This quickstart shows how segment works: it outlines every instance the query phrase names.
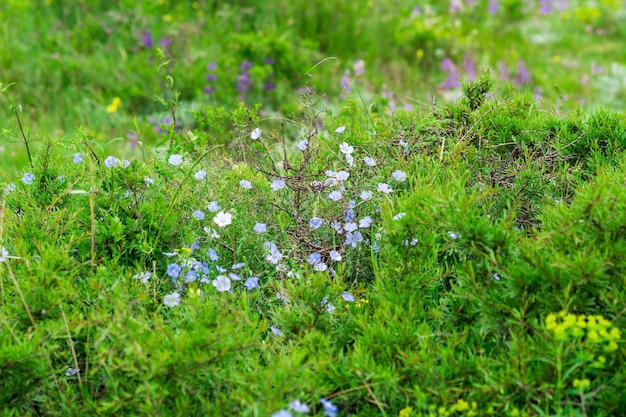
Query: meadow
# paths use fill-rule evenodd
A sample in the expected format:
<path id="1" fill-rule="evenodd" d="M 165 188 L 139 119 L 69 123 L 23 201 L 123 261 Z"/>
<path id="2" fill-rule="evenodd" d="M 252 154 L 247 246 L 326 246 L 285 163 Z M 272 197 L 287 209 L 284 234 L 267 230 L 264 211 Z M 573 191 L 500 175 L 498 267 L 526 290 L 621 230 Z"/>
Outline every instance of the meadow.
<path id="1" fill-rule="evenodd" d="M 268 0 L 204 1 L 6 0 L 0 7 L 0 98 L 2 105 L 0 171 L 0 408 L 4 416 L 132 415 L 341 416 L 457 417 L 466 416 L 626 416 L 626 192 L 626 4 L 617 0 L 460 0 L 419 3 L 406 0 L 305 2 Z"/>

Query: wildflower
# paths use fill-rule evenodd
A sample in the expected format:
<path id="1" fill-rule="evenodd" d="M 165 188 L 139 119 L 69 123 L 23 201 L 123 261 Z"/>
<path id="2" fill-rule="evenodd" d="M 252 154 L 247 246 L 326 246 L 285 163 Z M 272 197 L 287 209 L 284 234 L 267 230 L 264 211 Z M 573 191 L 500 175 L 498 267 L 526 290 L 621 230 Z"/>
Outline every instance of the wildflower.
<path id="1" fill-rule="evenodd" d="M 373 158 L 369 157 L 365 157 L 363 160 L 364 163 L 369 166 L 372 167 L 376 166 L 376 162 Z"/>
<path id="2" fill-rule="evenodd" d="M 501 278 L 499 274 L 495 273 L 492 275 L 493 279 L 498 280 L 498 281 L 502 279 Z"/>
<path id="3" fill-rule="evenodd" d="M 320 303 L 324 308 L 325 306 L 328 313 L 333 313 L 336 309 L 334 305 L 328 300 L 328 297 L 324 297 L 324 298 Z"/>
<path id="4" fill-rule="evenodd" d="M 366 228 L 370 227 L 372 223 L 372 218 L 369 216 L 367 216 L 365 217 L 359 221 L 359 228 Z"/>
<path id="5" fill-rule="evenodd" d="M 404 172 L 400 170 L 397 170 L 392 173 L 392 177 L 397 181 L 401 182 L 405 181 L 407 177 L 405 173 Z"/>
<path id="6" fill-rule="evenodd" d="M 328 198 L 332 201 L 336 202 L 341 200 L 342 199 L 342 195 L 341 192 L 337 191 L 332 191 L 328 196 Z"/>
<path id="7" fill-rule="evenodd" d="M 109 113 L 116 113 L 121 103 L 121 99 L 119 97 L 115 97 L 112 101 L 106 108 L 106 112 Z"/>
<path id="8" fill-rule="evenodd" d="M 345 154 L 343 155 L 348 155 L 354 152 L 354 147 L 345 142 L 343 142 L 339 147 L 341 153 Z"/>
<path id="9" fill-rule="evenodd" d="M 128 160 L 124 160 L 123 163 L 123 168 L 126 168 L 130 166 L 131 164 L 132 163 Z"/>
<path id="10" fill-rule="evenodd" d="M 35 177 L 35 175 L 31 173 L 26 173 L 22 178 L 22 180 L 25 184 L 30 185 L 34 181 Z"/>
<path id="11" fill-rule="evenodd" d="M 353 295 L 346 291 L 344 291 L 341 295 L 344 300 L 348 302 L 353 302 L 355 301 L 355 297 Z"/>
<path id="12" fill-rule="evenodd" d="M 0 250 L 0 263 L 4 263 L 9 255 L 9 253 L 5 247 L 3 245 Z"/>
<path id="13" fill-rule="evenodd" d="M 83 161 L 83 157 L 81 153 L 77 153 L 74 155 L 73 162 L 75 164 L 79 164 Z"/>
<path id="14" fill-rule="evenodd" d="M 180 302 L 180 294 L 181 293 L 175 292 L 165 296 L 164 299 L 163 303 L 167 306 L 172 308 L 177 306 Z"/>
<path id="15" fill-rule="evenodd" d="M 205 215 L 205 213 L 204 212 L 199 210 L 195 210 L 192 215 L 196 220 L 200 220 L 204 219 Z"/>
<path id="16" fill-rule="evenodd" d="M 106 158 L 104 162 L 105 166 L 109 168 L 113 168 L 117 163 L 117 158 L 113 157 L 114 156 L 110 156 Z"/>
<path id="17" fill-rule="evenodd" d="M 167 273 L 170 277 L 175 278 L 177 278 L 180 274 L 182 270 L 181 266 L 175 263 L 173 264 L 169 264 L 167 268 Z"/>
<path id="18" fill-rule="evenodd" d="M 256 140 L 260 138 L 262 132 L 261 129 L 257 128 L 256 128 L 251 132 L 250 137 L 252 140 Z"/>
<path id="19" fill-rule="evenodd" d="M 346 235 L 346 240 L 344 244 L 346 245 L 350 245 L 355 248 L 363 241 L 363 238 L 360 232 L 356 231 L 358 232 L 351 233 L 353 232 L 347 232 Z"/>
<path id="20" fill-rule="evenodd" d="M 323 406 L 327 417 L 336 417 L 338 412 L 338 407 L 331 402 L 321 397 L 320 402 Z"/>
<path id="21" fill-rule="evenodd" d="M 283 256 L 278 250 L 275 246 L 271 248 L 270 253 L 266 258 L 266 260 L 275 265 L 279 264 L 279 263 L 283 257 Z"/>
<path id="22" fill-rule="evenodd" d="M 253 229 L 255 233 L 260 234 L 265 233 L 267 230 L 266 224 L 262 223 L 256 223 Z"/>
<path id="23" fill-rule="evenodd" d="M 309 225 L 313 230 L 315 230 L 319 228 L 322 224 L 323 222 L 324 221 L 320 218 L 315 217 L 310 220 Z"/>
<path id="24" fill-rule="evenodd" d="M 387 193 L 385 194 L 389 194 L 394 191 L 393 190 L 388 184 L 384 183 L 378 183 L 377 190 L 380 192 Z"/>
<path id="25" fill-rule="evenodd" d="M 212 281 L 212 285 L 216 288 L 218 292 L 223 292 L 230 291 L 231 287 L 231 281 L 229 277 L 223 275 L 219 275 L 216 279 Z"/>
<path id="26" fill-rule="evenodd" d="M 241 188 L 246 189 L 251 189 L 252 187 L 252 185 L 250 181 L 246 180 L 241 180 L 240 183 Z"/>
<path id="27" fill-rule="evenodd" d="M 10 183 L 4 188 L 4 192 L 6 196 L 7 195 L 11 192 L 15 191 L 16 189 L 16 188 L 15 184 L 11 183 Z"/>
<path id="28" fill-rule="evenodd" d="M 254 276 L 246 279 L 246 280 L 244 283 L 244 285 L 248 291 L 250 291 L 255 288 L 258 288 L 259 286 L 259 278 Z"/>
<path id="29" fill-rule="evenodd" d="M 293 415 L 287 410 L 283 410 L 285 409 L 281 410 L 272 414 L 272 417 L 293 417 Z"/>
<path id="30" fill-rule="evenodd" d="M 231 272 L 227 275 L 229 276 L 231 280 L 236 281 L 241 281 L 241 277 L 238 275 L 232 272 Z"/>
<path id="31" fill-rule="evenodd" d="M 299 142 L 298 141 L 297 147 L 299 150 L 303 152 L 307 150 L 309 145 L 309 144 L 308 140 L 303 140 Z"/>
<path id="32" fill-rule="evenodd" d="M 360 198 L 364 201 L 366 201 L 372 198 L 372 192 L 370 191 L 362 191 L 360 195 Z"/>
<path id="33" fill-rule="evenodd" d="M 211 212 L 216 212 L 220 207 L 218 203 L 219 202 L 213 201 L 208 204 L 208 210 Z"/>
<path id="34" fill-rule="evenodd" d="M 451 231 L 448 231 L 447 234 L 451 239 L 455 240 L 461 238 L 462 236 Z"/>
<path id="35" fill-rule="evenodd" d="M 401 219 L 406 216 L 406 214 L 405 212 L 401 212 L 399 213 L 394 216 L 393 215 L 393 220 L 397 220 L 396 221 Z"/>
<path id="36" fill-rule="evenodd" d="M 203 180 L 206 176 L 206 171 L 202 170 L 200 170 L 194 174 L 195 179 L 199 181 Z"/>
<path id="37" fill-rule="evenodd" d="M 153 179 L 149 177 L 145 177 L 144 180 L 145 185 L 148 186 L 149 186 L 149 185 L 154 183 L 154 180 Z"/>
<path id="38" fill-rule="evenodd" d="M 329 254 L 332 261 L 339 262 L 342 260 L 342 256 L 341 255 L 338 251 L 334 250 L 332 250 Z"/>
<path id="39" fill-rule="evenodd" d="M 327 270 L 328 268 L 327 264 L 323 262 L 319 262 L 313 265 L 313 269 L 314 271 L 323 272 Z"/>
<path id="40" fill-rule="evenodd" d="M 168 162 L 172 165 L 177 166 L 181 164 L 182 164 L 183 160 L 181 155 L 177 154 L 174 154 L 169 157 Z"/>
<path id="41" fill-rule="evenodd" d="M 286 186 L 286 184 L 284 180 L 280 179 L 274 179 L 271 185 L 270 186 L 273 191 L 277 191 L 285 188 Z"/>
<path id="42" fill-rule="evenodd" d="M 78 370 L 75 368 L 70 368 L 72 367 L 66 369 L 65 376 L 73 376 L 77 374 Z"/>
<path id="43" fill-rule="evenodd" d="M 307 260 L 309 264 L 314 265 L 320 262 L 321 262 L 321 254 L 314 252 L 308 256 Z"/>
<path id="44" fill-rule="evenodd" d="M 341 134 L 345 132 L 346 127 L 344 126 L 340 126 L 335 129 L 335 133 Z"/>
<path id="45" fill-rule="evenodd" d="M 220 211 L 213 219 L 216 224 L 220 227 L 224 227 L 230 225 L 232 222 L 232 214 L 221 211 Z"/>
<path id="46" fill-rule="evenodd" d="M 279 329 L 275 327 L 271 326 L 270 329 L 273 334 L 277 336 L 282 336 L 284 335 L 282 331 Z"/>
<path id="47" fill-rule="evenodd" d="M 137 274 L 134 275 L 133 278 L 138 279 L 144 284 L 146 284 L 151 277 L 151 272 L 147 271 L 143 272 L 141 272 Z"/>
<path id="48" fill-rule="evenodd" d="M 348 172 L 344 171 L 340 171 L 335 173 L 335 179 L 339 181 L 344 181 L 348 179 L 350 175 Z"/>
<path id="49" fill-rule="evenodd" d="M 354 167 L 355 165 L 354 161 L 354 157 L 350 154 L 345 154 L 345 157 L 346 161 L 350 167 Z"/>
<path id="50" fill-rule="evenodd" d="M 295 400 L 289 403 L 289 407 L 294 411 L 298 413 L 308 413 L 310 412 L 310 408 L 299 400 Z"/>
<path id="51" fill-rule="evenodd" d="M 356 223 L 352 222 L 349 222 L 344 225 L 344 230 L 348 232 L 353 232 L 358 229 L 358 225 Z"/>
<path id="52" fill-rule="evenodd" d="M 207 255 L 211 261 L 215 261 L 219 260 L 219 257 L 216 250 L 212 248 L 209 248 L 207 251 Z"/>

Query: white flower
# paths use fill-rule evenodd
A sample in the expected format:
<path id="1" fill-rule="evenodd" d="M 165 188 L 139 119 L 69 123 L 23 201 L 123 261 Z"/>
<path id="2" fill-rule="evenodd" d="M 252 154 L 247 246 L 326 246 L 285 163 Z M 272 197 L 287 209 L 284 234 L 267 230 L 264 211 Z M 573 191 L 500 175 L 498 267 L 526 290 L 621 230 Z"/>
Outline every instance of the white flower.
<path id="1" fill-rule="evenodd" d="M 392 173 L 392 177 L 397 181 L 402 182 L 406 180 L 407 178 L 406 174 L 402 171 L 401 170 L 397 170 Z"/>
<path id="2" fill-rule="evenodd" d="M 6 260 L 9 255 L 9 253 L 4 246 L 2 246 L 0 252 L 0 262 L 6 262 Z"/>
<path id="3" fill-rule="evenodd" d="M 171 307 L 174 307 L 180 304 L 180 295 L 178 292 L 174 292 L 165 296 L 163 301 L 164 305 Z"/>
<path id="4" fill-rule="evenodd" d="M 154 180 L 152 178 L 148 177 L 144 177 L 144 181 L 146 185 L 146 186 L 150 186 L 149 185 L 154 183 Z"/>
<path id="5" fill-rule="evenodd" d="M 344 181 L 348 179 L 350 175 L 348 172 L 344 171 L 340 171 L 335 173 L 335 179 L 340 181 Z"/>
<path id="6" fill-rule="evenodd" d="M 360 195 L 360 198 L 364 201 L 366 201 L 372 198 L 372 192 L 370 191 L 362 191 Z"/>
<path id="7" fill-rule="evenodd" d="M 389 194 L 394 191 L 392 189 L 388 184 L 384 183 L 378 183 L 377 190 L 384 193 Z"/>
<path id="8" fill-rule="evenodd" d="M 216 279 L 212 281 L 212 285 L 216 288 L 218 292 L 225 292 L 230 290 L 231 288 L 231 281 L 229 277 L 223 275 L 219 275 Z"/>
<path id="9" fill-rule="evenodd" d="M 355 165 L 353 156 L 350 154 L 346 154 L 345 157 L 346 161 L 350 167 L 354 167 Z"/>
<path id="10" fill-rule="evenodd" d="M 454 240 L 461 238 L 462 236 L 451 231 L 448 231 L 447 233 L 450 238 Z"/>
<path id="11" fill-rule="evenodd" d="M 232 214 L 226 212 L 220 211 L 213 219 L 216 224 L 220 227 L 224 227 L 230 225 L 232 222 L 232 218 L 233 218 Z"/>
<path id="12" fill-rule="evenodd" d="M 399 220 L 403 218 L 403 217 L 407 215 L 406 214 L 405 212 L 401 212 L 399 213 L 394 216 L 393 215 L 393 220 Z"/>
<path id="13" fill-rule="evenodd" d="M 308 413 L 310 412 L 310 408 L 299 400 L 295 400 L 289 403 L 289 407 L 294 411 L 298 413 Z"/>
<path id="14" fill-rule="evenodd" d="M 340 152 L 346 155 L 351 154 L 353 151 L 354 153 L 354 147 L 345 142 L 343 142 L 343 143 L 339 145 Z"/>
<path id="15" fill-rule="evenodd" d="M 341 134 L 344 133 L 344 132 L 346 128 L 345 126 L 341 126 L 335 129 L 335 133 Z"/>
<path id="16" fill-rule="evenodd" d="M 176 166 L 181 165 L 183 161 L 183 159 L 181 155 L 177 154 L 174 154 L 170 156 L 168 160 L 169 164 Z"/>
<path id="17" fill-rule="evenodd" d="M 75 368 L 67 368 L 66 373 L 65 371 L 65 376 L 73 376 L 77 374 L 78 370 Z"/>
<path id="18" fill-rule="evenodd" d="M 194 174 L 195 179 L 199 181 L 203 180 L 206 176 L 206 171 L 202 170 L 200 170 Z"/>
<path id="19" fill-rule="evenodd" d="M 258 140 L 260 137 L 262 132 L 261 129 L 257 128 L 256 128 L 251 132 L 250 137 L 253 140 Z"/>
<path id="20" fill-rule="evenodd" d="M 340 253 L 334 250 L 329 253 L 332 261 L 339 262 L 342 260 L 342 257 Z"/>

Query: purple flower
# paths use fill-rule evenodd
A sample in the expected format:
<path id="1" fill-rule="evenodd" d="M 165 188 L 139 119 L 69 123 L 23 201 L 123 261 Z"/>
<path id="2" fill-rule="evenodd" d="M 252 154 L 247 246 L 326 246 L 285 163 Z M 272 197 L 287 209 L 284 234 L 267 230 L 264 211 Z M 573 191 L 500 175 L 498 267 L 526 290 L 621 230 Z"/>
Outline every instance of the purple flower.
<path id="1" fill-rule="evenodd" d="M 355 60 L 353 67 L 355 76 L 357 76 L 361 75 L 365 73 L 365 64 L 364 60 L 360 59 L 356 61 Z"/>
<path id="2" fill-rule="evenodd" d="M 252 62 L 248 61 L 243 61 L 240 66 L 240 67 L 242 71 L 246 71 L 252 67 L 253 66 Z"/>
<path id="3" fill-rule="evenodd" d="M 508 68 L 506 62 L 502 60 L 501 60 L 497 62 L 498 68 L 500 72 L 501 76 L 500 75 L 500 80 L 504 81 L 508 81 L 510 78 L 510 76 Z"/>
<path id="4" fill-rule="evenodd" d="M 539 13 L 545 15 L 550 14 L 552 10 L 552 0 L 539 0 L 540 8 Z"/>
<path id="5" fill-rule="evenodd" d="M 498 10 L 498 0 L 489 0 L 488 11 L 489 13 L 493 15 L 497 14 Z"/>
<path id="6" fill-rule="evenodd" d="M 217 80 L 217 76 L 214 74 L 207 74 L 205 78 L 206 78 L 206 81 L 211 82 L 212 82 Z"/>
<path id="7" fill-rule="evenodd" d="M 217 63 L 215 62 L 211 62 L 213 63 L 209 63 L 206 68 L 208 71 L 212 71 L 216 69 L 217 67 Z"/>
<path id="8" fill-rule="evenodd" d="M 446 58 L 443 59 L 441 64 L 444 72 L 449 73 L 456 72 L 456 69 L 454 64 L 452 60 L 451 59 L 446 57 Z"/>
<path id="9" fill-rule="evenodd" d="M 516 73 L 515 77 L 513 81 L 516 86 L 520 87 L 525 84 L 530 84 L 530 77 L 528 68 L 525 65 L 523 60 L 519 60 L 517 66 Z"/>
<path id="10" fill-rule="evenodd" d="M 274 59 L 268 57 L 266 58 L 265 58 L 264 62 L 266 65 L 270 65 L 270 66 L 275 64 L 275 63 Z"/>
<path id="11" fill-rule="evenodd" d="M 144 30 L 141 36 L 141 40 L 144 48 L 151 48 L 154 46 L 154 42 L 153 37 L 150 30 L 146 29 L 147 30 Z"/>
<path id="12" fill-rule="evenodd" d="M 465 73 L 469 81 L 470 81 L 476 78 L 476 75 L 475 62 L 472 57 L 471 58 L 467 52 L 464 56 L 464 58 L 463 65 Z"/>

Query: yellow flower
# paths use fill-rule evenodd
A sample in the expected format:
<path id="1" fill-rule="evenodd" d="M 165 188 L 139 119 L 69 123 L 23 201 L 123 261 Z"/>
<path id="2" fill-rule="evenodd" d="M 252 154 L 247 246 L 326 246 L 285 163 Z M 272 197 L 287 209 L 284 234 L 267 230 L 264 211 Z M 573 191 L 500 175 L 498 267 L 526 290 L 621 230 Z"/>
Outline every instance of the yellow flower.
<path id="1" fill-rule="evenodd" d="M 400 411 L 398 415 L 400 417 L 410 417 L 411 415 L 413 410 L 412 407 L 407 407 L 401 410 Z"/>
<path id="2" fill-rule="evenodd" d="M 574 379 L 573 384 L 574 387 L 583 390 L 590 387 L 590 380 L 586 378 L 581 380 L 578 379 Z"/>
<path id="3" fill-rule="evenodd" d="M 423 49 L 418 49 L 416 52 L 416 54 L 417 58 L 421 59 L 422 57 L 423 59 L 424 53 Z"/>
<path id="4" fill-rule="evenodd" d="M 616 342 L 615 341 L 611 341 L 602 349 L 606 352 L 612 352 L 618 349 L 618 346 Z"/>
<path id="5" fill-rule="evenodd" d="M 119 107 L 121 103 L 121 99 L 119 97 L 115 97 L 112 101 L 106 108 L 107 113 L 113 113 L 117 112 L 118 108 Z"/>
<path id="6" fill-rule="evenodd" d="M 468 402 L 462 399 L 458 399 L 456 405 L 457 411 L 464 411 L 469 409 L 470 407 Z"/>
<path id="7" fill-rule="evenodd" d="M 168 22 L 168 23 L 173 21 L 171 20 L 173 20 L 171 15 L 168 14 L 163 16 L 163 21 L 167 22 Z"/>
<path id="8" fill-rule="evenodd" d="M 200 289 L 195 289 L 191 288 L 193 289 L 189 289 L 189 297 L 192 298 L 197 298 L 201 296 L 202 292 Z"/>
<path id="9" fill-rule="evenodd" d="M 621 335 L 621 333 L 619 329 L 617 328 L 612 328 L 610 332 L 610 337 L 614 340 L 616 340 L 620 339 Z"/>

